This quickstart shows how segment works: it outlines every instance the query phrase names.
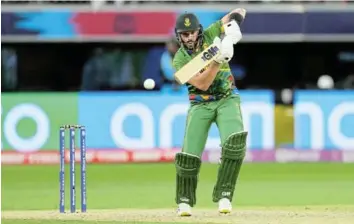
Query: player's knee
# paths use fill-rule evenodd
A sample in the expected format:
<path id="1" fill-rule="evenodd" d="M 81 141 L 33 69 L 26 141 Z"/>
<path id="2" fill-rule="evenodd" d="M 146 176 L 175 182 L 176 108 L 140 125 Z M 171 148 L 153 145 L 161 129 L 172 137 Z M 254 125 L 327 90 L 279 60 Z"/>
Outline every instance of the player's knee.
<path id="1" fill-rule="evenodd" d="M 246 149 L 246 144 L 248 132 L 244 131 L 240 132 L 239 132 L 231 134 L 225 141 L 222 147 L 222 158 L 236 159 L 243 158 L 245 157 Z"/>
<path id="2" fill-rule="evenodd" d="M 193 176 L 198 174 L 200 169 L 201 163 L 201 159 L 197 156 L 194 155 L 181 152 L 182 153 L 177 153 L 175 157 L 175 164 L 177 173 L 181 175 L 182 176 Z"/>

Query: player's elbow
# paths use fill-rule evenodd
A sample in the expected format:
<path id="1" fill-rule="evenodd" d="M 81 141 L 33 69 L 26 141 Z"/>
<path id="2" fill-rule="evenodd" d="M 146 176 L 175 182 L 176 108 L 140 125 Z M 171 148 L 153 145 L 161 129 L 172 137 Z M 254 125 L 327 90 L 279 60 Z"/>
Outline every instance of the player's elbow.
<path id="1" fill-rule="evenodd" d="M 207 91 L 209 89 L 210 85 L 204 84 L 202 84 L 198 87 L 200 88 L 196 87 L 199 89 L 203 91 Z"/>
<path id="2" fill-rule="evenodd" d="M 188 83 L 195 87 L 196 88 L 200 90 L 205 91 L 209 88 L 209 84 L 208 86 L 201 78 L 200 80 L 200 75 L 198 75 L 194 77 L 189 80 Z"/>

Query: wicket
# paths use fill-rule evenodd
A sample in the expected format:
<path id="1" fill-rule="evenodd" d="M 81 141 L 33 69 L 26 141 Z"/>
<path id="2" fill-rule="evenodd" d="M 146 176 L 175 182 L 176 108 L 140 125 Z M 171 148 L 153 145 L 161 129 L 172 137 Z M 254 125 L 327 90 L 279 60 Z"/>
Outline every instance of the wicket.
<path id="1" fill-rule="evenodd" d="M 60 186 L 60 190 L 59 209 L 60 213 L 65 213 L 65 131 L 69 129 L 70 144 L 69 142 L 70 172 L 70 209 L 71 213 L 76 213 L 76 207 L 75 170 L 75 131 L 78 129 L 80 133 L 80 154 L 81 160 L 80 164 L 81 178 L 81 212 L 86 212 L 87 208 L 86 179 L 86 131 L 84 126 L 78 125 L 64 125 L 60 127 L 59 135 L 60 149 L 60 169 L 59 176 Z"/>

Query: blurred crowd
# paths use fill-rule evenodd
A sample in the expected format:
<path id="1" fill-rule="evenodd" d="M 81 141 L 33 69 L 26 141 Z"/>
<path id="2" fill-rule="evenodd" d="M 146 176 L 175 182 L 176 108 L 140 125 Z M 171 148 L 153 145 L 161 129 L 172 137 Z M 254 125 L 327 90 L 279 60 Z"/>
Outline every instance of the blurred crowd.
<path id="1" fill-rule="evenodd" d="M 74 52 L 63 45 L 61 53 L 58 49 L 47 48 L 50 52 L 57 52 L 52 55 L 45 53 L 31 54 L 26 56 L 18 53 L 26 51 L 10 47 L 2 47 L 1 74 L 2 91 L 24 91 L 28 90 L 45 91 L 62 91 L 75 90 L 88 91 L 111 90 L 143 90 L 142 82 L 151 77 L 156 83 L 156 90 L 165 91 L 186 91 L 185 86 L 178 85 L 173 78 L 175 71 L 172 65 L 172 59 L 179 46 L 175 38 L 171 38 L 164 45 L 150 45 L 146 48 L 138 48 L 111 46 L 88 47 L 87 52 L 91 51 L 90 56 L 83 52 Z M 354 51 L 349 50 L 327 55 L 322 58 L 315 55 L 317 62 L 300 55 L 288 58 L 284 52 L 278 52 L 270 58 L 264 58 L 263 52 L 269 52 L 264 48 L 260 49 L 256 46 L 247 45 L 239 48 L 235 57 L 230 64 L 232 72 L 239 89 L 255 89 L 270 88 L 275 90 L 284 88 L 295 89 L 316 89 L 321 88 L 354 89 Z M 312 61 L 300 65 L 293 61 L 294 57 Z M 67 57 L 69 51 L 73 54 L 73 58 Z M 284 51 L 293 51 L 289 48 Z M 62 65 L 58 67 L 57 61 Z M 294 72 L 289 66 L 295 68 Z"/>
<path id="2" fill-rule="evenodd" d="M 157 90 L 168 91 L 186 90 L 184 86 L 179 86 L 174 80 L 173 75 L 175 71 L 172 65 L 172 59 L 180 45 L 173 36 L 164 44 L 151 44 L 139 45 L 126 43 L 96 46 L 82 44 L 75 46 L 62 44 L 60 48 L 55 45 L 35 49 L 15 45 L 10 47 L 5 44 L 2 48 L 1 72 L 2 90 L 7 91 L 37 90 L 44 91 L 61 91 L 78 90 L 85 91 L 108 90 L 132 90 L 143 89 L 142 84 L 148 77 L 155 80 Z M 304 47 L 291 45 L 271 47 L 269 44 L 257 45 L 252 44 L 239 46 L 237 52 L 230 66 L 238 87 L 242 89 L 268 88 L 276 90 L 288 88 L 293 89 L 299 88 L 304 89 L 330 88 L 343 89 L 354 89 L 354 52 L 353 45 L 338 46 L 330 45 L 312 50 L 303 50 L 311 46 Z M 11 1 L 1 3 L 22 3 L 26 2 L 62 4 L 83 3 L 91 3 L 91 1 Z M 124 4 L 137 3 L 142 3 L 143 1 L 124 1 L 119 1 Z M 279 0 L 261 0 L 252 2 L 283 2 Z M 330 2 L 326 1 L 312 0 L 314 1 L 285 1 L 288 2 Z M 287 54 L 301 47 L 298 54 Z M 197 1 L 191 0 L 190 2 L 219 2 L 209 0 Z M 238 1 L 222 1 L 225 2 L 248 2 L 242 0 Z M 110 4 L 116 1 L 105 1 Z M 161 1 L 144 1 L 147 2 L 163 2 Z M 311 51 L 314 55 L 307 55 Z M 176 1 L 162 1 L 166 2 L 178 2 Z M 272 55 L 267 54 L 271 51 Z"/>

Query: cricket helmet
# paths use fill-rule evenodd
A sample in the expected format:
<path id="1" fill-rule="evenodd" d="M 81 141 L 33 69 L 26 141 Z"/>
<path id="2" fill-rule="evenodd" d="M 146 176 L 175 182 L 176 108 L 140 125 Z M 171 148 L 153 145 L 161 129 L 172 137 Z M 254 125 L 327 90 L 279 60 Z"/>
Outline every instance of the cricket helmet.
<path id="1" fill-rule="evenodd" d="M 181 42 L 179 33 L 183 32 L 199 30 L 198 38 L 202 38 L 203 28 L 198 19 L 196 15 L 192 13 L 182 13 L 177 19 L 175 27 L 175 31 L 176 37 L 179 42 Z"/>

